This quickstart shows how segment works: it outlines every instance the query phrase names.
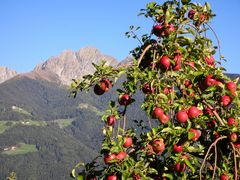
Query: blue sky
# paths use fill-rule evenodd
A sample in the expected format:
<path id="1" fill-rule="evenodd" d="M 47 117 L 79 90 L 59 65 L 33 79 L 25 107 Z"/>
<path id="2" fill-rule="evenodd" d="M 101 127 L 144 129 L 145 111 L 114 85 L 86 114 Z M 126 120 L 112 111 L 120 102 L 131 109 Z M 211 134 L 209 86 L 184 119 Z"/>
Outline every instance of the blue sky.
<path id="1" fill-rule="evenodd" d="M 120 60 L 124 59 L 134 47 L 138 45 L 138 41 L 131 39 L 127 39 L 124 34 L 128 30 L 130 25 L 141 26 L 144 33 L 150 31 L 152 26 L 152 22 L 142 17 L 138 17 L 139 10 L 144 7 L 150 1 L 146 0 L 123 0 L 119 1 L 109 0 L 96 1 L 76 0 L 0 0 L 0 66 L 6 66 L 19 72 L 26 72 L 32 70 L 37 64 L 46 60 L 51 56 L 55 56 L 65 49 L 71 49 L 76 51 L 82 47 L 89 46 L 94 46 L 101 50 L 103 53 L 111 55 Z M 240 0 L 209 0 L 213 9 L 217 16 L 212 22 L 212 26 L 218 34 L 221 43 L 222 53 L 228 61 L 224 66 L 228 72 L 235 73 L 240 73 L 240 48 L 239 44 L 240 40 L 240 16 L 239 14 Z M 197 2 L 205 2 L 201 0 L 196 1 Z M 162 0 L 156 2 L 163 2 Z"/>

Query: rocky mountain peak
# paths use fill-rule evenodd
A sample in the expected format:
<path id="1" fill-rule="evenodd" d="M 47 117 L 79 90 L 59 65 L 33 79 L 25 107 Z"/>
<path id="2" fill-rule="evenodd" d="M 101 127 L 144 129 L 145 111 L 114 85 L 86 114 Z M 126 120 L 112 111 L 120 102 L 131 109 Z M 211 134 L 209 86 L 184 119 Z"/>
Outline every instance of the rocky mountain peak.
<path id="1" fill-rule="evenodd" d="M 114 57 L 102 54 L 97 48 L 93 47 L 85 47 L 78 50 L 80 51 L 75 52 L 68 50 L 63 51 L 60 55 L 53 57 L 51 57 L 46 61 L 36 66 L 36 67 L 33 72 L 45 77 L 49 75 L 56 77 L 57 76 L 60 81 L 61 84 L 69 85 L 72 79 L 75 78 L 80 78 L 85 75 L 88 74 L 94 73 L 94 69 L 92 65 L 92 63 L 98 64 L 101 60 L 105 60 L 109 65 L 115 66 L 119 63 L 118 62 Z M 50 78 L 45 78 L 46 79 L 50 80 L 48 79 Z"/>
<path id="2" fill-rule="evenodd" d="M 0 66 L 0 83 L 1 83 L 17 75 L 17 72 L 14 70 L 8 69 L 10 68 Z"/>

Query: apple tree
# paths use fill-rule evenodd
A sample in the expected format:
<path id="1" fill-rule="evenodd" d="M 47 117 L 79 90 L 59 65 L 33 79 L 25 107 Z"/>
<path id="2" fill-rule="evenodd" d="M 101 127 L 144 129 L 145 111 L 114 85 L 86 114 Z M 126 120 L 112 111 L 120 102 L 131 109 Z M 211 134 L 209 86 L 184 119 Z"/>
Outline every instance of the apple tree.
<path id="1" fill-rule="evenodd" d="M 107 93 L 120 77 L 124 76 L 125 81 L 121 83 L 121 88 L 116 90 L 117 100 L 110 101 L 107 109 L 101 119 L 105 124 L 102 130 L 104 138 L 99 156 L 91 162 L 84 165 L 80 163 L 73 169 L 72 176 L 77 179 L 106 179 L 110 180 L 123 179 L 135 180 L 162 179 L 239 179 L 240 153 L 239 123 L 240 111 L 239 90 L 238 79 L 232 80 L 223 73 L 224 69 L 221 64 L 223 59 L 218 38 L 210 23 L 214 15 L 208 2 L 203 5 L 197 3 L 193 3 L 188 0 L 169 0 L 162 4 L 151 2 L 147 4 L 145 9 L 141 9 L 140 15 L 153 20 L 152 31 L 139 37 L 137 36 L 138 28 L 131 26 L 130 31 L 126 33 L 127 37 L 132 37 L 140 41 L 140 45 L 130 52 L 134 60 L 130 64 L 116 67 L 112 67 L 103 62 L 99 64 L 93 64 L 97 71 L 92 75 L 84 76 L 82 80 L 73 80 L 72 87 L 72 93 L 75 97 L 79 91 L 94 91 L 97 96 Z M 141 108 L 149 118 L 146 122 L 148 128 L 139 133 L 135 132 L 134 128 L 126 126 L 128 120 L 126 115 L 128 107 L 135 103 L 134 96 L 139 89 L 144 95 L 144 100 L 141 104 Z M 209 33 L 216 37 L 216 46 L 209 37 Z M 150 121 L 158 121 L 157 125 L 153 125 Z"/>

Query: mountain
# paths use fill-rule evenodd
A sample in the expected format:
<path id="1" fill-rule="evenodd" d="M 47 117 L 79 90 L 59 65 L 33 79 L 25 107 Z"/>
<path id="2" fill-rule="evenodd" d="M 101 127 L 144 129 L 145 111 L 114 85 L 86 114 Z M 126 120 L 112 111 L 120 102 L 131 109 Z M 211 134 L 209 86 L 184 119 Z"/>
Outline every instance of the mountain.
<path id="1" fill-rule="evenodd" d="M 59 56 L 49 58 L 48 60 L 36 66 L 32 73 L 37 74 L 41 77 L 47 80 L 58 82 L 62 84 L 69 85 L 72 79 L 75 78 L 80 78 L 85 75 L 94 72 L 94 68 L 92 65 L 92 63 L 98 64 L 100 61 L 105 60 L 109 65 L 116 66 L 119 62 L 114 58 L 110 56 L 102 54 L 99 50 L 93 47 L 85 47 L 78 50 L 80 51 L 75 52 L 68 50 L 63 51 Z"/>
<path id="2" fill-rule="evenodd" d="M 17 75 L 17 72 L 6 67 L 1 67 L 0 65 L 0 83 L 1 83 Z"/>

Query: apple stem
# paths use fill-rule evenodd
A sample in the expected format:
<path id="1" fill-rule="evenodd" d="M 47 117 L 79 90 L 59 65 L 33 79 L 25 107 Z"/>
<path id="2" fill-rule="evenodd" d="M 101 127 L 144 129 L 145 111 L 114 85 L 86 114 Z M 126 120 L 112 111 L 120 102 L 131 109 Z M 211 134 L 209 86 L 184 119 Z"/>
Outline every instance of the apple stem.
<path id="1" fill-rule="evenodd" d="M 206 162 L 206 161 L 211 149 L 212 149 L 212 147 L 217 145 L 218 141 L 223 140 L 221 139 L 226 139 L 227 137 L 228 136 L 223 136 L 218 138 L 210 145 L 210 148 L 209 146 L 208 150 L 205 156 L 203 161 L 199 172 L 200 178 L 200 180 L 202 180 L 202 169 L 203 169 Z"/>
<path id="2" fill-rule="evenodd" d="M 233 143 L 231 141 L 230 145 L 231 144 L 233 150 L 234 164 L 234 180 L 237 180 L 238 178 L 238 170 L 237 165 L 236 154 L 236 150 Z"/>
<path id="3" fill-rule="evenodd" d="M 146 53 L 152 46 L 150 43 L 143 51 L 138 61 L 138 66 L 139 66 L 143 58 Z"/>
<path id="4" fill-rule="evenodd" d="M 123 135 L 125 133 L 126 121 L 126 114 L 127 106 L 124 107 L 123 116 L 124 120 L 123 125 Z"/>
<path id="5" fill-rule="evenodd" d="M 217 153 L 218 155 L 217 150 L 217 146 L 214 146 L 215 156 L 214 169 L 212 177 L 212 180 L 216 179 L 214 178 L 216 173 L 217 163 Z"/>

